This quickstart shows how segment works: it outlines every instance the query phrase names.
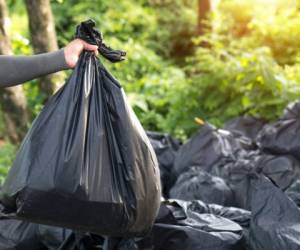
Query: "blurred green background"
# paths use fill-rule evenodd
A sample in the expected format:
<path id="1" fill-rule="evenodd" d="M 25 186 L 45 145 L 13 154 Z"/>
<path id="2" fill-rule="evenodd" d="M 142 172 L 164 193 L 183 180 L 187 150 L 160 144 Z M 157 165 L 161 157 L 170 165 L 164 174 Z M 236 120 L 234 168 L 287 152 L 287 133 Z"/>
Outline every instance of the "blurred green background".
<path id="1" fill-rule="evenodd" d="M 232 118 L 247 114 L 269 120 L 276 119 L 288 103 L 300 97 L 300 1 L 294 0 L 143 0 L 121 0 L 117 1 L 105 0 L 84 1 L 80 0 L 52 0 L 47 8 L 53 14 L 58 46 L 63 47 L 73 39 L 75 28 L 78 23 L 90 18 L 95 20 L 99 29 L 103 32 L 106 43 L 111 47 L 127 51 L 127 60 L 121 63 L 111 64 L 103 60 L 105 64 L 120 81 L 125 89 L 130 102 L 145 129 L 166 132 L 185 140 L 200 126 L 193 120 L 197 117 L 221 127 L 224 122 Z M 30 1 L 7 0 L 8 28 L 13 54 L 28 55 L 35 53 L 32 41 L 32 31 L 29 27 L 30 13 L 28 9 Z M 14 158 L 18 146 L 21 140 L 11 140 L 7 133 L 8 124 L 4 118 L 5 114 L 1 110 L 0 117 L 0 181 L 2 181 Z M 21 134 L 25 134 L 35 116 L 40 112 L 47 97 L 40 89 L 38 79 L 23 85 L 29 118 Z M 71 72 L 67 71 L 60 76 L 56 83 L 56 87 L 60 86 Z M 40 4 L 44 4 L 50 0 L 39 0 Z"/>

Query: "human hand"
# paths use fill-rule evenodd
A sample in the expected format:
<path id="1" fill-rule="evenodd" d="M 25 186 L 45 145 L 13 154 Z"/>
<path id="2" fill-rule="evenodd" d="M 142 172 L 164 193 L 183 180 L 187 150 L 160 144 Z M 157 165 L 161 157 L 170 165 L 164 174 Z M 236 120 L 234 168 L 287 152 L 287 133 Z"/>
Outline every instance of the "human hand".
<path id="1" fill-rule="evenodd" d="M 97 52 L 98 46 L 96 45 L 89 44 L 86 42 L 80 39 L 76 39 L 72 41 L 64 48 L 64 50 L 65 60 L 68 67 L 70 68 L 74 68 L 76 65 L 80 55 L 81 54 L 83 50 L 92 51 L 96 53 L 97 55 Z"/>

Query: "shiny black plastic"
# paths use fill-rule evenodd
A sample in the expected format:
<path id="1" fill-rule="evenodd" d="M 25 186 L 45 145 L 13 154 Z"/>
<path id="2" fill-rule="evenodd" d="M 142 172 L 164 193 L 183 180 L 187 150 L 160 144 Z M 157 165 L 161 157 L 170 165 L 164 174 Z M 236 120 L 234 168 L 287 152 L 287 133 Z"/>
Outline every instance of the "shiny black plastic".
<path id="1" fill-rule="evenodd" d="M 174 164 L 175 157 L 177 152 L 180 147 L 181 143 L 177 140 L 167 134 L 158 133 L 158 132 L 147 131 L 147 134 L 153 147 L 157 157 L 160 169 L 160 173 L 163 192 L 164 198 L 168 198 L 169 189 L 171 188 L 175 181 L 175 176 L 172 175 L 172 171 Z"/>
<path id="2" fill-rule="evenodd" d="M 119 50 L 115 50 L 107 46 L 103 41 L 103 37 L 102 33 L 95 28 L 95 24 L 96 25 L 94 21 L 90 19 L 81 23 L 81 24 L 77 26 L 76 33 L 75 37 L 83 40 L 91 44 L 97 45 L 99 53 L 107 59 L 112 62 L 117 62 L 121 61 L 125 59 L 126 52 Z"/>
<path id="3" fill-rule="evenodd" d="M 296 204 L 292 201 L 278 188 L 270 181 L 266 178 L 262 176 L 256 176 L 251 178 L 252 202 L 251 201 L 252 215 L 250 227 L 250 249 L 253 250 L 299 250 L 300 228 L 300 211 Z"/>
<path id="4" fill-rule="evenodd" d="M 291 156 L 287 156 L 267 155 L 256 150 L 241 157 L 237 161 L 224 165 L 222 168 L 218 169 L 220 175 L 226 182 L 233 191 L 234 195 L 234 202 L 230 205 L 246 209 L 250 209 L 251 200 L 250 197 L 250 189 L 251 185 L 249 177 L 249 174 L 256 174 L 258 173 L 263 174 L 269 178 L 284 191 L 291 186 L 299 177 L 300 165 L 297 159 Z"/>
<path id="5" fill-rule="evenodd" d="M 262 150 L 268 153 L 284 155 L 285 154 L 289 154 L 295 157 L 300 160 L 300 137 L 299 133 L 300 127 L 300 101 L 298 100 L 288 105 L 285 109 L 281 118 L 278 120 L 269 124 L 265 125 L 258 135 L 256 139 L 257 143 Z"/>
<path id="6" fill-rule="evenodd" d="M 41 225 L 33 223 L 11 219 L 4 218 L 0 218 L 0 249 L 3 250 L 57 250 L 61 246 L 62 242 L 68 238 L 71 233 L 71 230 L 56 227 Z"/>
<path id="7" fill-rule="evenodd" d="M 106 70 L 93 53 L 84 51 L 69 80 L 47 103 L 27 134 L 22 144 L 6 180 L 1 193 L 1 201 L 5 207 L 4 214 L 14 218 L 19 218 L 33 222 L 52 225 L 107 235 L 127 236 L 144 234 L 150 230 L 155 219 L 160 203 L 161 194 L 159 170 L 157 160 L 153 149 L 144 130 L 127 102 L 124 92 L 119 82 Z"/>
<path id="8" fill-rule="evenodd" d="M 263 119 L 259 119 L 254 117 L 248 116 L 242 116 L 244 117 L 239 117 L 231 120 L 225 123 L 224 128 L 226 130 L 245 136 L 254 140 L 256 137 L 258 133 L 266 123 Z"/>
<path id="9" fill-rule="evenodd" d="M 170 191 L 169 197 L 173 199 L 190 200 L 201 200 L 206 203 L 212 203 L 222 205 L 224 206 L 233 204 L 233 193 L 227 184 L 224 179 L 210 174 L 202 170 L 198 167 L 192 167 L 187 171 L 182 173 L 178 178 L 175 184 Z"/>
<path id="10" fill-rule="evenodd" d="M 230 162 L 235 162 L 241 154 L 247 153 L 246 151 L 255 149 L 256 147 L 249 138 L 238 135 L 226 130 L 218 129 L 209 124 L 205 124 L 194 136 L 183 145 L 181 146 L 176 155 L 173 171 L 173 175 L 177 176 L 188 169 L 189 167 L 198 166 L 203 170 L 208 172 L 212 172 L 212 169 Z"/>
<path id="11" fill-rule="evenodd" d="M 247 236 L 244 230 L 249 227 L 251 213 L 245 210 L 233 208 L 228 208 L 216 205 L 207 205 L 200 201 L 191 201 L 189 202 L 177 200 L 170 200 L 162 202 L 160 210 L 153 228 L 150 234 L 144 238 L 125 240 L 110 239 L 111 243 L 108 249 L 113 250 L 199 250 L 246 250 Z"/>

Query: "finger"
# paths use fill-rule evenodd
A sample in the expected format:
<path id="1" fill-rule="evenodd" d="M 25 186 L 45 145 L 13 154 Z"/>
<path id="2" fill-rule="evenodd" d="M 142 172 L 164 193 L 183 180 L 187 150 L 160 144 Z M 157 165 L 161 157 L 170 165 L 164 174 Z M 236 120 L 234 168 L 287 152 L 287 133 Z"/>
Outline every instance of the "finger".
<path id="1" fill-rule="evenodd" d="M 84 42 L 84 49 L 90 51 L 97 51 L 98 47 L 97 45 L 87 44 L 89 43 Z"/>

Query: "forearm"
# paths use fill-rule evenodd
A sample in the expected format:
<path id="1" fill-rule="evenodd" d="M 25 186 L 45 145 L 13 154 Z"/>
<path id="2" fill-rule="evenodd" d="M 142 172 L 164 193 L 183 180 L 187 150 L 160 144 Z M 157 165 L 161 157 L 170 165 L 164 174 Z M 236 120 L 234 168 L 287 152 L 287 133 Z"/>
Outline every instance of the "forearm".
<path id="1" fill-rule="evenodd" d="M 8 87 L 23 83 L 30 80 L 49 74 L 57 72 L 63 70 L 68 69 L 65 59 L 63 49 L 57 51 L 48 53 L 41 54 L 30 56 L 0 56 L 0 87 Z"/>

